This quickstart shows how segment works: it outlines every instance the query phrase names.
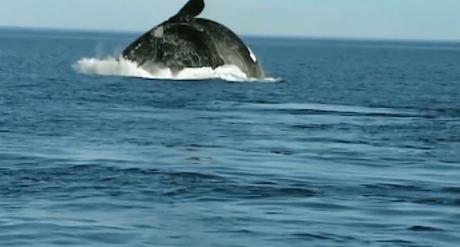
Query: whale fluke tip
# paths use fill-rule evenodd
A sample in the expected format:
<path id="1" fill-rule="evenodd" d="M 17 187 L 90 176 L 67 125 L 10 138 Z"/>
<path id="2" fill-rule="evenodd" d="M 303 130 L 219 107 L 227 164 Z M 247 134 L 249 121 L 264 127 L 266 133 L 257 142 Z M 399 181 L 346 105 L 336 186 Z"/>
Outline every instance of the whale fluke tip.
<path id="1" fill-rule="evenodd" d="M 204 0 L 189 0 L 182 8 L 177 14 L 169 19 L 170 21 L 181 22 L 185 21 L 187 22 L 192 20 L 197 16 L 204 10 L 205 6 Z"/>

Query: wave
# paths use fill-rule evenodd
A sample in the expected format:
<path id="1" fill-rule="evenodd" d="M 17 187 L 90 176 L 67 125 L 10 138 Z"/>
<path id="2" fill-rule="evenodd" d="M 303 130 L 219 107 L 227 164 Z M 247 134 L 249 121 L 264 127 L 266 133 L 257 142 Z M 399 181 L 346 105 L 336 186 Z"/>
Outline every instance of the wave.
<path id="1" fill-rule="evenodd" d="M 225 65 L 215 68 L 208 67 L 194 68 L 186 68 L 176 73 L 172 73 L 171 69 L 152 65 L 145 69 L 145 67 L 141 67 L 135 62 L 127 60 L 122 57 L 117 58 L 109 57 L 104 59 L 90 58 L 84 57 L 74 64 L 73 68 L 80 73 L 94 75 L 136 77 L 149 79 L 172 80 L 204 80 L 217 79 L 234 82 L 278 82 L 282 79 L 269 77 L 262 79 L 250 78 L 235 65 Z"/>

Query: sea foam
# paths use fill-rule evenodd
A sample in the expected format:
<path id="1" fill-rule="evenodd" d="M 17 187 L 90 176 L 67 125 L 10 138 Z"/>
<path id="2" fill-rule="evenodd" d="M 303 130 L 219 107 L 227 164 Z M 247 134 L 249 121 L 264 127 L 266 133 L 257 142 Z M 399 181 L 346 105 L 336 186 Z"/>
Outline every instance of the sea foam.
<path id="1" fill-rule="evenodd" d="M 136 77 L 150 79 L 173 80 L 201 80 L 218 79 L 227 81 L 238 82 L 252 81 L 255 82 L 277 82 L 282 80 L 275 78 L 270 78 L 258 79 L 249 77 L 236 66 L 232 65 L 225 65 L 215 68 L 208 67 L 194 68 L 186 68 L 174 74 L 169 68 L 164 68 L 154 65 L 150 66 L 146 69 L 137 65 L 137 63 L 127 60 L 121 57 L 119 58 L 109 57 L 104 59 L 90 58 L 81 58 L 81 59 L 73 65 L 73 68 L 79 72 L 85 74 L 111 76 L 117 76 Z"/>

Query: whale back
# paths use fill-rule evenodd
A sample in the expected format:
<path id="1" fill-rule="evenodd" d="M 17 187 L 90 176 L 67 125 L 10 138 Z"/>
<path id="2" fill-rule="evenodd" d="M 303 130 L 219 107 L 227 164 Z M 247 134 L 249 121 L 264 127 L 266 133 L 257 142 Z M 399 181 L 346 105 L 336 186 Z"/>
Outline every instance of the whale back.
<path id="1" fill-rule="evenodd" d="M 262 78 L 264 74 L 260 64 L 250 50 L 239 37 L 226 27 L 216 22 L 207 19 L 197 18 L 189 22 L 165 22 L 155 27 L 143 35 L 131 44 L 122 54 L 124 58 L 136 62 L 139 66 L 148 67 L 153 65 L 170 68 L 173 72 L 177 72 L 185 68 L 190 68 L 209 67 L 216 68 L 223 65 L 235 65 L 243 72 L 250 77 L 258 78 Z"/>

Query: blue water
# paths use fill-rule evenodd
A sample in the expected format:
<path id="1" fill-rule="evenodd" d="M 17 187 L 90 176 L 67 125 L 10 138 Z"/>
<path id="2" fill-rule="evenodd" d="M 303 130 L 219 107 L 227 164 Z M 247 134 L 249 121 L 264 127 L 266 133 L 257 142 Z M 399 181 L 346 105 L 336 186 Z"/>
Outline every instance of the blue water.
<path id="1" fill-rule="evenodd" d="M 216 80 L 180 82 L 79 74 L 71 67 L 82 57 L 101 57 L 118 54 L 138 34 L 96 33 L 1 29 L 0 34 L 0 246 L 353 246 L 458 246 L 460 237 L 460 43 L 389 42 L 260 38 L 245 38 L 271 76 L 283 78 L 282 82 L 244 82 L 232 83 Z"/>

